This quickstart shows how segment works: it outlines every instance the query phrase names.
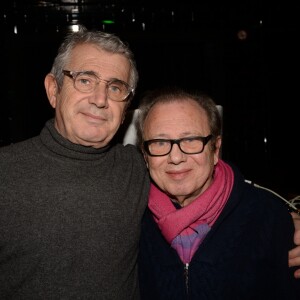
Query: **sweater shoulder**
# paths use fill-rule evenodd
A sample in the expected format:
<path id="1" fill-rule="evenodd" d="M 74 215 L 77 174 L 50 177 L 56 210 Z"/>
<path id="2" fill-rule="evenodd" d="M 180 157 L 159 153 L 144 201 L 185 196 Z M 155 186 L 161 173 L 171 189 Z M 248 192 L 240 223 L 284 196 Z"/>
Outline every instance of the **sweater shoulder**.
<path id="1" fill-rule="evenodd" d="M 265 202 L 271 209 L 271 207 L 275 209 L 282 209 L 282 207 L 287 208 L 287 204 L 286 202 L 287 200 L 273 190 L 268 188 L 268 187 L 258 185 L 258 184 L 253 183 L 246 181 L 245 180 L 245 185 L 246 193 L 257 199 L 258 202 Z"/>
<path id="2" fill-rule="evenodd" d="M 35 137 L 28 139 L 17 143 L 4 146 L 0 148 L 0 162 L 4 161 L 5 162 L 19 160 L 23 158 L 25 158 L 29 155 L 34 155 L 34 149 L 36 148 L 35 143 L 39 138 L 38 137 Z"/>
<path id="3" fill-rule="evenodd" d="M 125 159 L 129 159 L 137 163 L 142 164 L 145 166 L 145 164 L 143 156 L 139 149 L 135 146 L 130 144 L 125 145 L 125 146 L 121 144 L 118 144 L 114 146 L 116 154 L 120 157 L 119 158 Z"/>

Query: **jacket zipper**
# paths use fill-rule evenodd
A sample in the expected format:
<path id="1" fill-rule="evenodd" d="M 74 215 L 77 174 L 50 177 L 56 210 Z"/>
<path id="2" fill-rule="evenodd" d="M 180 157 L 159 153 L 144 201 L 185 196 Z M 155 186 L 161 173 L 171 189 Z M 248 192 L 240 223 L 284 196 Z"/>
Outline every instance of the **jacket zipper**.
<path id="1" fill-rule="evenodd" d="M 186 263 L 184 266 L 184 272 L 185 282 L 187 294 L 188 294 L 188 284 L 189 276 L 188 278 L 189 274 L 189 263 Z"/>

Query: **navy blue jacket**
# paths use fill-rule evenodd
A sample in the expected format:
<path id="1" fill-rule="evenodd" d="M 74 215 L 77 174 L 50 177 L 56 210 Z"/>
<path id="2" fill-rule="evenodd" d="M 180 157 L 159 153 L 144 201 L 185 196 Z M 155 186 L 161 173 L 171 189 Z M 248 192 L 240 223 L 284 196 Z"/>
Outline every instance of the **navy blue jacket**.
<path id="1" fill-rule="evenodd" d="M 285 300 L 300 299 L 300 281 L 293 278 L 294 269 L 288 267 L 288 250 L 294 247 L 293 241 L 294 225 L 285 203 L 272 193 L 256 187 L 246 182 L 240 173 L 234 168 L 235 177 L 234 186 L 227 204 L 216 222 L 195 254 L 186 271 L 184 266 L 176 252 L 165 240 L 153 219 L 148 208 L 143 218 L 142 231 L 142 237 L 140 242 L 139 271 L 141 295 L 141 300 L 183 300 L 187 299 L 236 300 L 265 300 L 272 299 Z"/>

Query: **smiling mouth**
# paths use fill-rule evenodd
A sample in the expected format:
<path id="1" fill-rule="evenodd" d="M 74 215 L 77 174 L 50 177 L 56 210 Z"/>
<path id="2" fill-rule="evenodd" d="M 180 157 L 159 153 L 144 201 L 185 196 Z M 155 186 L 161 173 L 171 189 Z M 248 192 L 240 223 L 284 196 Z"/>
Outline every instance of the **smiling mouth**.
<path id="1" fill-rule="evenodd" d="M 189 172 L 190 171 L 186 169 L 184 170 L 178 170 L 166 171 L 167 174 L 180 174 Z"/>
<path id="2" fill-rule="evenodd" d="M 165 173 L 170 177 L 174 179 L 180 179 L 186 176 L 189 172 L 189 170 L 185 170 L 181 171 L 170 171 Z"/>
<path id="3" fill-rule="evenodd" d="M 90 119 L 91 119 L 95 121 L 99 121 L 104 122 L 102 121 L 107 121 L 107 118 L 103 117 L 104 116 L 99 116 L 89 113 L 83 113 L 83 115 Z"/>

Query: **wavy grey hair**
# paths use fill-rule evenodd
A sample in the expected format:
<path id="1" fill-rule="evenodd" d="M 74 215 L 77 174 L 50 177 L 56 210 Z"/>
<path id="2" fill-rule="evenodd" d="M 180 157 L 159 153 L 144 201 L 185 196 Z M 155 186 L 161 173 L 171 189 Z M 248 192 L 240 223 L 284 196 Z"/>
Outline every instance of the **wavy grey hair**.
<path id="1" fill-rule="evenodd" d="M 68 63 L 71 57 L 72 51 L 77 45 L 84 44 L 92 44 L 99 48 L 111 53 L 120 54 L 127 58 L 131 66 L 130 71 L 129 85 L 133 88 L 133 95 L 137 85 L 138 79 L 138 73 L 135 60 L 134 55 L 128 45 L 124 42 L 117 36 L 113 34 L 100 31 L 87 30 L 87 28 L 81 25 L 78 31 L 67 35 L 58 50 L 58 53 L 54 60 L 50 74 L 53 74 L 60 89 L 62 85 L 63 81 L 63 75 L 62 71 Z"/>
<path id="2" fill-rule="evenodd" d="M 215 150 L 215 143 L 217 138 L 221 136 L 222 130 L 222 119 L 219 111 L 215 102 L 207 95 L 199 91 L 187 91 L 177 87 L 166 87 L 162 88 L 156 89 L 147 92 L 141 100 L 139 107 L 139 112 L 138 117 L 135 123 L 137 131 L 137 144 L 142 150 L 143 146 L 143 137 L 144 127 L 145 121 L 149 113 L 154 106 L 161 103 L 184 102 L 189 101 L 193 101 L 197 103 L 205 112 L 208 118 L 209 125 L 210 131 L 213 136 L 211 141 L 212 149 Z"/>

